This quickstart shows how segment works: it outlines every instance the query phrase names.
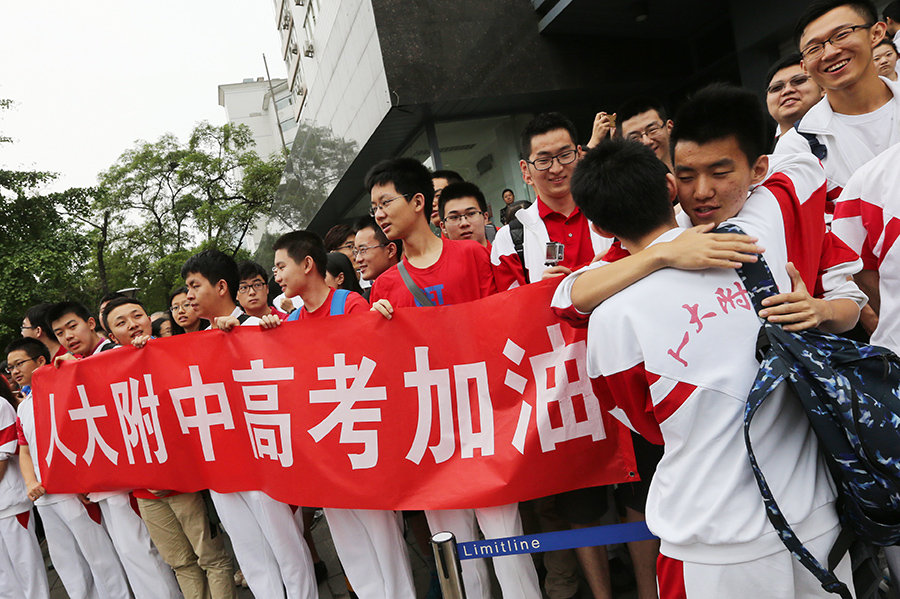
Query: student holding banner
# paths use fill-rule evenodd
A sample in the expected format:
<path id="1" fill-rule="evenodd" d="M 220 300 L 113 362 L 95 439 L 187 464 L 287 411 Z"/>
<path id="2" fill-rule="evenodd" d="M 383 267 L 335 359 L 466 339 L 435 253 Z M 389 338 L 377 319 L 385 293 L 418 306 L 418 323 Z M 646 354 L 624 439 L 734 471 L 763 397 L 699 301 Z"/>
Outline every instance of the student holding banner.
<path id="1" fill-rule="evenodd" d="M 226 531 L 232 539 L 234 551 L 246 580 L 255 596 L 276 599 L 315 599 L 318 594 L 311 554 L 290 506 L 274 500 L 261 491 L 222 493 L 209 490 L 218 514 Z M 221 330 L 229 330 L 234 326 L 259 324 L 259 318 L 246 316 L 237 305 L 236 296 L 240 277 L 238 267 L 232 258 L 217 250 L 206 250 L 189 258 L 181 269 L 188 289 L 187 298 L 199 316 L 208 320 Z"/>
<path id="2" fill-rule="evenodd" d="M 150 536 L 166 563 L 172 568 L 185 599 L 236 599 L 236 591 L 233 578 L 232 558 L 226 552 L 221 534 L 213 534 L 205 501 L 201 493 L 182 493 L 172 490 L 135 489 L 133 493 Z M 124 297 L 111 300 L 105 307 L 102 317 L 104 327 L 110 334 L 110 338 L 121 346 L 144 347 L 151 337 L 151 321 L 142 303 L 136 299 Z"/>
<path id="3" fill-rule="evenodd" d="M 51 559 L 68 595 L 76 599 L 130 599 L 126 576 L 109 535 L 100 523 L 99 508 L 86 506 L 76 494 L 47 494 L 43 486 L 41 469 L 36 456 L 32 458 L 31 447 L 37 448 L 34 416 L 33 395 L 29 392 L 18 408 L 18 432 L 21 470 L 27 489 L 28 498 L 35 503 L 42 519 Z M 37 355 L 28 366 L 28 377 L 21 383 L 27 386 L 31 384 L 30 375 L 39 365 L 49 363 L 50 356 L 45 344 L 33 339 L 23 338 L 10 345 L 9 354 L 18 363 L 23 359 L 17 350 L 22 350 L 29 355 Z"/>
<path id="4" fill-rule="evenodd" d="M 372 293 L 373 309 L 390 319 L 395 307 L 431 306 L 461 303 L 486 297 L 496 291 L 488 253 L 475 241 L 452 241 L 435 237 L 428 225 L 428 207 L 432 206 L 433 187 L 428 169 L 413 158 L 398 158 L 381 162 L 372 168 L 366 178 L 366 186 L 371 195 L 373 216 L 389 238 L 402 240 L 405 250 L 402 260 L 376 280 Z M 518 536 L 524 532 L 516 503 L 506 505 L 464 510 L 426 510 L 425 514 L 432 532 L 451 531 L 462 542 L 475 540 L 477 536 L 476 520 L 487 538 Z M 527 599 L 540 599 L 541 594 L 532 559 L 527 555 L 516 555 L 494 560 L 494 568 L 505 596 Z M 463 564 L 463 577 L 468 597 L 475 599 L 489 599 L 490 585 L 485 564 L 478 559 Z"/>

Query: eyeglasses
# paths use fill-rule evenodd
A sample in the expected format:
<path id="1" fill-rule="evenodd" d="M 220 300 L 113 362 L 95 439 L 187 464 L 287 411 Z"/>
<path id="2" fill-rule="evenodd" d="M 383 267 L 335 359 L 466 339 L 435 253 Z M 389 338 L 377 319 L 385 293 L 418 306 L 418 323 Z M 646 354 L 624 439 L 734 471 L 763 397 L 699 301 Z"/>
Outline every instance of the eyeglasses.
<path id="1" fill-rule="evenodd" d="M 20 370 L 26 362 L 34 361 L 34 359 L 24 359 L 26 360 L 21 360 L 15 363 L 8 365 L 8 372 L 12 373 L 13 371 Z"/>
<path id="2" fill-rule="evenodd" d="M 562 152 L 554 156 L 537 158 L 534 161 L 524 160 L 533 166 L 537 171 L 542 171 L 550 169 L 554 159 L 562 166 L 570 164 L 576 160 L 577 156 L 577 150 L 571 149 Z"/>
<path id="3" fill-rule="evenodd" d="M 20 330 L 32 330 L 38 328 L 37 326 L 27 326 L 23 324 L 22 326 L 21 324 Z"/>
<path id="4" fill-rule="evenodd" d="M 779 94 L 785 89 L 788 84 L 795 89 L 807 83 L 810 79 L 808 75 L 804 75 L 800 74 L 793 77 L 787 82 L 780 81 L 772 84 L 766 90 L 767 94 Z"/>
<path id="5" fill-rule="evenodd" d="M 351 249 L 354 247 L 354 243 L 355 242 L 351 241 L 335 248 L 335 251 L 338 251 L 346 249 Z"/>
<path id="6" fill-rule="evenodd" d="M 180 304 L 172 304 L 170 308 L 172 312 L 181 311 L 186 311 L 191 307 L 191 303 L 186 301 Z"/>
<path id="7" fill-rule="evenodd" d="M 381 247 L 385 247 L 389 244 L 379 244 L 374 246 L 361 246 L 358 248 L 354 248 L 352 251 L 354 257 L 366 254 L 370 250 Z"/>
<path id="8" fill-rule="evenodd" d="M 455 224 L 459 223 L 461 219 L 466 219 L 467 222 L 470 222 L 477 217 L 481 216 L 482 218 L 484 213 L 480 211 L 472 210 L 462 214 L 455 214 L 449 215 L 444 219 L 444 223 Z"/>
<path id="9" fill-rule="evenodd" d="M 872 24 L 848 26 L 838 30 L 830 37 L 823 42 L 811 44 L 799 52 L 804 60 L 812 60 L 820 58 L 824 52 L 826 44 L 830 44 L 836 48 L 843 47 L 848 41 L 850 36 L 858 29 L 868 29 L 874 26 L 874 22 Z"/>
<path id="10" fill-rule="evenodd" d="M 625 138 L 631 141 L 636 141 L 640 142 L 645 135 L 649 138 L 654 138 L 663 130 L 663 124 L 658 123 L 647 126 L 643 131 L 634 131 L 628 134 Z"/>
<path id="11" fill-rule="evenodd" d="M 251 288 L 256 292 L 260 292 L 263 288 L 267 287 L 267 283 L 258 281 L 248 285 L 239 285 L 238 290 L 238 294 L 244 294 L 248 293 Z"/>
<path id="12" fill-rule="evenodd" d="M 379 203 L 373 203 L 369 210 L 369 214 L 374 217 L 377 211 L 380 210 L 384 212 L 389 204 L 395 200 L 402 197 L 406 198 L 410 194 L 402 194 L 397 196 L 384 200 Z"/>

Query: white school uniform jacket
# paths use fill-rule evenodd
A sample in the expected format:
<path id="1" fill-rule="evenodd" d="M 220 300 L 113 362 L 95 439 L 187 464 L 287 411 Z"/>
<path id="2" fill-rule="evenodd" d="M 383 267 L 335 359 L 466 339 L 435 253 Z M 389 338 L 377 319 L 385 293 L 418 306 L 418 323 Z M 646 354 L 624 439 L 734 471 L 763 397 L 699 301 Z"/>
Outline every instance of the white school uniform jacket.
<path id="1" fill-rule="evenodd" d="M 539 214 L 538 201 L 534 201 L 530 207 L 518 211 L 515 216 L 523 225 L 523 249 L 526 266 L 528 270 L 528 283 L 540 282 L 544 271 L 548 268 L 545 264 L 546 244 L 551 241 L 545 225 Z M 521 264 L 512 241 L 509 224 L 499 229 L 492 245 L 491 256 L 491 263 L 494 268 L 509 268 L 521 272 Z M 595 254 L 605 251 L 611 246 L 611 240 L 598 235 L 590 229 L 591 241 Z M 518 282 L 514 282 L 507 288 L 511 289 L 519 286 Z M 497 289 L 503 292 L 507 289 Z"/>
<path id="2" fill-rule="evenodd" d="M 735 270 L 717 269 L 691 272 L 667 268 L 653 273 L 602 303 L 591 315 L 588 330 L 588 368 L 597 396 L 611 413 L 650 441 L 666 445 L 651 484 L 646 505 L 646 521 L 651 531 L 661 538 L 661 554 L 681 561 L 711 564 L 728 564 L 749 561 L 786 550 L 768 520 L 749 462 L 743 438 L 743 416 L 746 400 L 758 370 L 755 349 L 760 323 Z M 798 402 L 779 389 L 768 400 L 753 420 L 752 439 L 759 464 L 786 518 L 802 540 L 813 539 L 838 526 L 834 488 L 818 449 L 817 440 Z M 770 222 L 748 221 L 740 224 L 748 233 L 775 240 L 780 223 L 778 205 L 771 196 L 761 214 L 768 214 Z M 765 255 L 781 290 L 791 286 L 784 269 L 787 259 L 783 242 L 767 242 Z M 684 231 L 673 228 L 656 241 L 669 241 Z"/>
<path id="3" fill-rule="evenodd" d="M 801 120 L 798 127 L 800 132 L 815 134 L 819 142 L 825 146 L 827 153 L 823 162 L 828 182 L 828 198 L 831 202 L 836 199 L 855 171 L 875 157 L 875 153 L 856 133 L 852 128 L 837 118 L 826 97 L 811 108 Z M 786 154 L 810 152 L 809 142 L 793 128 L 780 138 L 774 150 L 774 154 Z M 881 80 L 885 82 L 893 93 L 894 115 L 900 115 L 900 84 L 882 77 Z M 890 139 L 890 146 L 900 142 L 900 118 L 896 118 Z"/>
<path id="4" fill-rule="evenodd" d="M 844 242 L 860 255 L 865 269 L 879 272 L 879 289 L 881 302 L 879 323 L 871 338 L 871 344 L 883 346 L 900 353 L 900 243 L 896 243 L 900 232 L 900 143 L 890 148 L 862 167 L 853 175 L 836 203 L 833 231 Z"/>
<path id="5" fill-rule="evenodd" d="M 27 491 L 15 455 L 18 449 L 18 437 L 16 423 L 16 412 L 8 402 L 0 399 L 0 461 L 8 461 L 7 469 L 0 482 L 0 518 L 6 518 L 27 511 L 31 509 L 31 502 L 27 496 Z"/>

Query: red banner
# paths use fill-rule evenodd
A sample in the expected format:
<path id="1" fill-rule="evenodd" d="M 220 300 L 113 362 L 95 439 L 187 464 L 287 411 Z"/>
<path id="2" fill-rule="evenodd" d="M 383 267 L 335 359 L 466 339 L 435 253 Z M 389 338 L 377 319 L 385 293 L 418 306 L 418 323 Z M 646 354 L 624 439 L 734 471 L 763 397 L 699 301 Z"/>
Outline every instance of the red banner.
<path id="1" fill-rule="evenodd" d="M 118 348 L 84 360 L 40 369 L 34 376 L 34 399 L 38 449 L 31 454 L 39 460 L 48 492 L 82 492 L 142 488 L 194 491 L 207 488 L 223 492 L 260 489 L 274 498 L 297 505 L 379 509 L 465 508 L 505 504 L 584 487 L 634 480 L 635 467 L 629 432 L 601 410 L 586 373 L 585 333 L 557 320 L 548 307 L 554 285 L 538 283 L 461 306 L 398 310 L 391 322 L 374 313 L 287 323 L 271 331 L 248 325 L 228 333 L 215 331 L 151 340 L 144 349 Z"/>

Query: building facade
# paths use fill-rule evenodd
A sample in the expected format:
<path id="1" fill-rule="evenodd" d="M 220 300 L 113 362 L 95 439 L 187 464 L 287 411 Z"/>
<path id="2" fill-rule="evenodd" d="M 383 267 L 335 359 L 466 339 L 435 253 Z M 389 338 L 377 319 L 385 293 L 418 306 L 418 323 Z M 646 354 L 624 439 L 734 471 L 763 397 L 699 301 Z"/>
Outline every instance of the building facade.
<path id="1" fill-rule="evenodd" d="M 245 79 L 240 83 L 218 85 L 218 103 L 225 108 L 227 121 L 233 124 L 246 124 L 252 132 L 257 154 L 264 159 L 275 153 L 290 149 L 296 134 L 297 122 L 293 96 L 285 79 L 273 79 L 270 83 L 265 77 Z"/>
<path id="2" fill-rule="evenodd" d="M 519 166 L 518 135 L 535 113 L 552 110 L 568 115 L 578 127 L 582 145 L 589 140 L 594 115 L 601 110 L 612 112 L 623 102 L 636 95 L 655 95 L 673 110 L 689 91 L 713 81 L 734 82 L 763 93 L 764 75 L 770 64 L 790 49 L 792 27 L 807 0 L 762 0 L 752 3 L 735 0 L 622 0 L 614 3 L 578 0 L 273 0 L 298 129 L 275 206 L 276 228 L 310 228 L 323 234 L 333 225 L 365 214 L 369 201 L 363 189 L 363 176 L 375 162 L 390 156 L 414 156 L 433 169 L 450 168 L 481 187 L 498 215 L 503 188 L 513 188 L 518 199 L 533 199 L 532 191 L 523 183 Z"/>

